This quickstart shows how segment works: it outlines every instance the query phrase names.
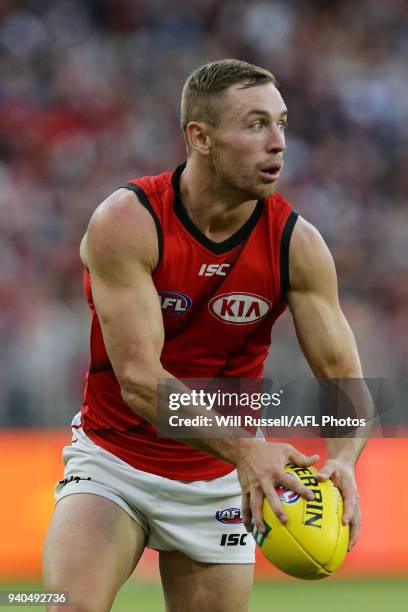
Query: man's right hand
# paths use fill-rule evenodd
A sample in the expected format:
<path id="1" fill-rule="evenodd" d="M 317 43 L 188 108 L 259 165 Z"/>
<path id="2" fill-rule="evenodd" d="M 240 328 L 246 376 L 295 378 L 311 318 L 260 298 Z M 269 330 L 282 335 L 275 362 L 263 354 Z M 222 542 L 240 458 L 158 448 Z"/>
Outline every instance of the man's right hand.
<path id="1" fill-rule="evenodd" d="M 309 467 L 318 461 L 319 455 L 306 456 L 289 444 L 281 443 L 265 443 L 258 440 L 249 441 L 241 445 L 239 460 L 237 462 L 237 469 L 242 491 L 242 501 L 243 521 L 247 531 L 251 531 L 251 521 L 252 517 L 259 532 L 263 533 L 265 529 L 263 521 L 263 502 L 266 497 L 274 513 L 284 525 L 287 521 L 287 516 L 282 506 L 275 488 L 280 485 L 284 486 L 300 495 L 307 500 L 314 500 L 313 492 L 296 479 L 290 476 L 284 469 L 287 464 L 292 463 L 300 467 Z"/>

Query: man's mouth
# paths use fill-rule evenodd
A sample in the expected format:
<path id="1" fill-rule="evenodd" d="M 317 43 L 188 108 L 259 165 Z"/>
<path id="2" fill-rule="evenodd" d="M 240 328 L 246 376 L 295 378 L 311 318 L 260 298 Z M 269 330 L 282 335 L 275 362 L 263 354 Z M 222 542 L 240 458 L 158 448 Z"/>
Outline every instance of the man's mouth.
<path id="1" fill-rule="evenodd" d="M 279 178 L 280 172 L 282 168 L 282 164 L 276 163 L 263 167 L 260 171 L 261 176 L 268 181 L 272 181 L 271 182 L 275 181 Z"/>

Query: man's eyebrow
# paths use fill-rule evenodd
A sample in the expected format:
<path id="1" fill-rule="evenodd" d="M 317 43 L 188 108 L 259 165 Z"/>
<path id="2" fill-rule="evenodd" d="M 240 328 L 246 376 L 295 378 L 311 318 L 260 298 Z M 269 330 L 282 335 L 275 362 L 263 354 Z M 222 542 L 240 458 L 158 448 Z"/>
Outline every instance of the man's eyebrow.
<path id="1" fill-rule="evenodd" d="M 270 113 L 268 111 L 261 109 L 252 109 L 244 116 L 247 117 L 254 114 L 263 116 L 268 117 L 270 117 Z M 288 110 L 286 109 L 281 112 L 279 116 L 282 118 L 286 118 L 288 114 Z"/>

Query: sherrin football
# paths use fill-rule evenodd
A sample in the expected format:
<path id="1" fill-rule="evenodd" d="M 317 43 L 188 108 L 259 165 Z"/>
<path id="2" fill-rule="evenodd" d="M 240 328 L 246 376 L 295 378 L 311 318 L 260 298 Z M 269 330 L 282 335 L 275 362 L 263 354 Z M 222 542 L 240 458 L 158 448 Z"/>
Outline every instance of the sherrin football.
<path id="1" fill-rule="evenodd" d="M 313 467 L 304 468 L 289 464 L 285 469 L 292 477 L 296 478 L 313 491 L 316 498 L 312 501 L 305 500 L 296 493 L 284 487 L 278 487 L 276 490 L 288 517 L 288 522 L 284 526 L 275 515 L 265 498 L 263 508 L 263 516 L 266 532 L 262 534 L 253 525 L 253 535 L 266 558 L 283 572 L 295 577 L 310 580 L 320 579 L 329 576 L 340 567 L 346 555 L 349 538 L 349 526 L 342 525 L 343 507 L 343 500 L 339 490 L 330 479 L 320 483 L 316 478 L 317 470 Z"/>

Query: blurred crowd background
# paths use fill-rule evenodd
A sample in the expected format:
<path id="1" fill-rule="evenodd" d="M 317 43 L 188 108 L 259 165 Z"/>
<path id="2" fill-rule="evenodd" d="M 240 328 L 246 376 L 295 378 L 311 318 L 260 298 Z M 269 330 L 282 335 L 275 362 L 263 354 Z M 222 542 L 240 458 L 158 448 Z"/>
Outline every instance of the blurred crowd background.
<path id="1" fill-rule="evenodd" d="M 356 334 L 366 376 L 388 378 L 408 376 L 408 211 L 408 3 L 404 0 L 304 0 L 84 0 L 1 0 L 0 11 L 0 426 L 66 426 L 80 405 L 89 349 L 89 317 L 82 291 L 82 277 L 78 248 L 92 210 L 109 194 L 128 179 L 173 168 L 185 158 L 184 144 L 179 127 L 179 98 L 184 79 L 200 63 L 224 57 L 235 57 L 265 66 L 276 75 L 289 110 L 286 167 L 278 189 L 299 212 L 319 228 L 333 252 L 338 272 L 343 307 Z M 266 374 L 288 381 L 309 373 L 296 342 L 288 314 L 278 324 Z"/>

